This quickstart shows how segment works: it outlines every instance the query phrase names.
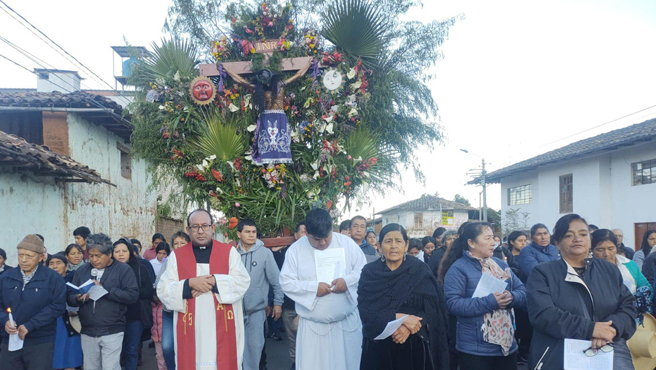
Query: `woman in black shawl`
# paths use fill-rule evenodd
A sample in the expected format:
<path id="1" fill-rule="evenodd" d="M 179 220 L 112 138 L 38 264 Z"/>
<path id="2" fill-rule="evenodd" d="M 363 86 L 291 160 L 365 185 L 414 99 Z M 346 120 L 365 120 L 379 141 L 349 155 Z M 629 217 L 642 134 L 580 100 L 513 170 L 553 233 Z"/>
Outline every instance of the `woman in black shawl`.
<path id="1" fill-rule="evenodd" d="M 379 240 L 382 258 L 364 266 L 361 274 L 358 290 L 358 306 L 363 326 L 363 344 L 360 370 L 449 370 L 449 358 L 446 331 L 446 309 L 443 297 L 437 281 L 426 264 L 414 257 L 406 254 L 408 247 L 408 238 L 405 230 L 400 224 L 388 224 L 381 231 Z M 381 340 L 373 340 L 385 329 L 386 323 L 408 315 L 402 326 L 388 338 Z"/>

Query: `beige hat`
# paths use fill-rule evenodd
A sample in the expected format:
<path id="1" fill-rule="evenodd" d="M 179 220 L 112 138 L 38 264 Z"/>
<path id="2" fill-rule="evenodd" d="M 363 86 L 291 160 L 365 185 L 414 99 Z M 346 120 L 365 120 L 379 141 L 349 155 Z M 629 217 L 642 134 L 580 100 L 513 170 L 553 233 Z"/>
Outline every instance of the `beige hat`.
<path id="1" fill-rule="evenodd" d="M 46 249 L 42 240 L 35 234 L 28 235 L 18 244 L 17 249 L 23 249 L 35 252 L 40 254 L 45 253 Z"/>
<path id="2" fill-rule="evenodd" d="M 645 312 L 644 319 L 644 328 L 641 324 L 637 326 L 637 330 L 631 339 L 627 343 L 631 353 L 635 370 L 653 370 L 656 366 L 656 319 L 651 315 Z"/>

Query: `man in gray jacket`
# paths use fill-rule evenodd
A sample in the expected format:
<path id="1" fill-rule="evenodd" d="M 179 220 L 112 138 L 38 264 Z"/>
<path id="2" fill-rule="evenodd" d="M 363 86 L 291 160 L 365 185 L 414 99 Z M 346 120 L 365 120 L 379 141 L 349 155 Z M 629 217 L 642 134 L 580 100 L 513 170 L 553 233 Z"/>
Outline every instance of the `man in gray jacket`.
<path id="1" fill-rule="evenodd" d="M 271 315 L 276 321 L 280 318 L 282 311 L 282 305 L 284 297 L 279 281 L 279 271 L 272 252 L 264 246 L 263 242 L 257 238 L 257 227 L 254 221 L 249 219 L 245 219 L 238 223 L 237 234 L 239 241 L 237 249 L 241 255 L 242 260 L 251 278 L 251 283 L 243 298 L 245 329 L 245 346 L 243 358 L 243 370 L 258 370 L 263 347 L 265 342 L 264 329 L 268 299 L 269 287 L 273 286 L 274 298 L 274 305 Z"/>

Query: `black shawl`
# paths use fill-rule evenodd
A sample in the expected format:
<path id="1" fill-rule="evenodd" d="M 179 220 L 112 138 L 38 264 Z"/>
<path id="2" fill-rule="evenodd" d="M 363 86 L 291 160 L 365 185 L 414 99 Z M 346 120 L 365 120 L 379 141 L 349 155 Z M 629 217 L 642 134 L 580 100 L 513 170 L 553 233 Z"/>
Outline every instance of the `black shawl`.
<path id="1" fill-rule="evenodd" d="M 396 270 L 391 271 L 382 260 L 377 260 L 365 265 L 362 271 L 358 288 L 358 306 L 363 326 L 363 337 L 372 340 L 383 331 L 388 322 L 396 319 L 397 310 L 406 302 L 411 294 L 417 294 L 423 298 L 424 310 L 426 317 L 422 324 L 428 330 L 430 347 L 436 370 L 449 370 L 449 358 L 447 338 L 447 313 L 442 291 L 436 279 L 426 264 L 412 256 L 408 255 L 406 260 Z"/>

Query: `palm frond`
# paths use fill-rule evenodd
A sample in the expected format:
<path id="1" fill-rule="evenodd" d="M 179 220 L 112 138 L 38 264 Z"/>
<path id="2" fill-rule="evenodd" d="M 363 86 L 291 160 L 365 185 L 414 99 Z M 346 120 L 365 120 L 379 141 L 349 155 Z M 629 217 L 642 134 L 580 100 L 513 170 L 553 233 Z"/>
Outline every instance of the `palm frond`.
<path id="1" fill-rule="evenodd" d="M 156 81 L 160 79 L 167 81 L 174 79 L 177 73 L 179 78 L 188 80 L 193 78 L 197 74 L 195 69 L 199 62 L 197 59 L 198 52 L 196 47 L 188 41 L 174 38 L 167 40 L 162 38 L 161 45 L 153 42 L 151 46 L 152 50 L 151 54 L 147 56 L 143 59 L 144 65 L 143 77 L 149 81 Z"/>
<path id="2" fill-rule="evenodd" d="M 378 147 L 378 136 L 373 134 L 368 130 L 361 126 L 357 129 L 352 131 L 346 140 L 345 147 L 347 154 L 354 158 L 362 158 L 362 160 L 367 160 L 378 156 L 379 152 Z"/>
<path id="3" fill-rule="evenodd" d="M 207 125 L 193 144 L 197 149 L 207 157 L 216 156 L 217 160 L 226 161 L 231 161 L 244 154 L 245 145 L 243 137 L 238 134 L 236 127 L 229 122 L 218 112 L 207 113 L 204 120 Z"/>
<path id="4" fill-rule="evenodd" d="M 335 45 L 351 58 L 361 58 L 364 64 L 369 67 L 376 67 L 378 58 L 386 47 L 385 35 L 388 31 L 388 21 L 386 16 L 379 6 L 368 0 L 335 0 L 334 4 L 327 9 L 323 15 L 324 23 L 322 36 Z"/>

